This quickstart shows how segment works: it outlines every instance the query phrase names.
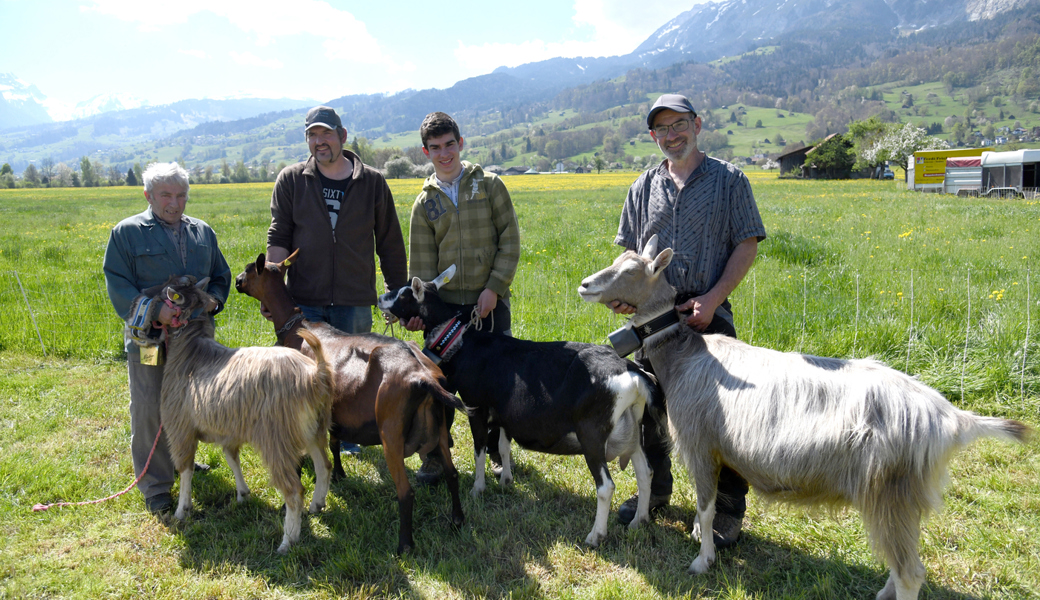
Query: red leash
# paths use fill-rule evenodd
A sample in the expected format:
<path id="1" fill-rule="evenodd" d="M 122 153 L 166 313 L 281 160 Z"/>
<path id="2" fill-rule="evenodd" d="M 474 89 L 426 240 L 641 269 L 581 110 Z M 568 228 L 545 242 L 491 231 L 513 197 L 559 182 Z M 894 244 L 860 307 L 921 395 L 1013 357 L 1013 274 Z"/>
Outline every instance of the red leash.
<path id="1" fill-rule="evenodd" d="M 32 509 L 35 512 L 45 511 L 53 507 L 90 505 L 102 502 L 116 498 L 130 491 L 140 480 L 146 473 L 155 450 L 162 431 L 162 425 L 161 423 L 159 429 L 143 470 L 133 483 L 125 489 L 108 497 L 90 501 L 76 502 L 62 502 L 50 504 L 35 504 Z"/>

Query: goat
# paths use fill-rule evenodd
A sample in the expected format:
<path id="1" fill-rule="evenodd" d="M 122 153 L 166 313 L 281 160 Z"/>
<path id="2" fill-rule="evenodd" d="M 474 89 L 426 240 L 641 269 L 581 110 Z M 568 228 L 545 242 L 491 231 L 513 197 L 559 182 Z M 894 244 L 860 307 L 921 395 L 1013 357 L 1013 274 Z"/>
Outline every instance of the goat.
<path id="1" fill-rule="evenodd" d="M 851 505 L 859 509 L 873 547 L 890 568 L 890 576 L 877 599 L 916 599 L 926 573 L 918 551 L 921 520 L 939 507 L 948 464 L 955 451 L 979 437 L 994 436 L 1021 441 L 1027 440 L 1031 430 L 1021 422 L 981 416 L 955 408 L 943 396 L 914 378 L 871 360 L 824 358 L 755 347 L 722 335 L 702 335 L 683 325 L 646 337 L 643 345 L 664 390 L 670 433 L 696 487 L 700 552 L 688 570 L 699 575 L 707 571 L 716 558 L 711 528 L 714 515 L 717 478 L 722 464 L 734 469 L 766 498 L 810 505 Z M 672 249 L 657 250 L 657 235 L 648 240 L 642 254 L 626 250 L 607 268 L 585 279 L 577 291 L 586 301 L 607 304 L 617 300 L 637 308 L 629 326 L 636 327 L 675 308 L 675 290 L 661 275 L 672 259 Z"/>
<path id="2" fill-rule="evenodd" d="M 366 445 L 382 445 L 388 468 L 395 485 L 399 506 L 400 523 L 398 553 L 402 554 L 413 548 L 412 511 L 414 495 L 403 460 L 413 454 L 439 453 L 443 459 L 445 478 L 451 497 L 453 526 L 460 527 L 464 521 L 459 492 L 457 471 L 451 459 L 445 413 L 463 405 L 443 387 L 444 377 L 440 370 L 412 344 L 377 334 L 345 334 L 327 324 L 303 320 L 285 285 L 284 276 L 299 250 L 280 263 L 268 263 L 263 253 L 235 278 L 236 291 L 256 298 L 271 311 L 279 342 L 306 353 L 311 349 L 301 345 L 301 335 L 311 334 L 320 339 L 335 373 L 331 414 L 330 446 L 334 459 L 334 480 L 344 476 L 339 450 L 340 440 Z"/>
<path id="3" fill-rule="evenodd" d="M 484 490 L 488 424 L 502 428 L 498 444 L 503 466 L 500 484 L 511 484 L 510 439 L 531 450 L 562 455 L 583 454 L 595 482 L 598 502 L 595 524 L 585 541 L 595 548 L 605 537 L 614 484 L 606 464 L 619 457 L 622 470 L 632 461 L 641 498 L 631 528 L 648 521 L 649 468 L 640 444 L 640 424 L 646 405 L 658 394 L 652 377 L 603 346 L 570 342 L 535 342 L 472 330 L 458 323 L 452 310 L 441 299 L 437 290 L 454 274 L 454 265 L 429 284 L 413 278 L 411 285 L 381 296 L 378 307 L 386 314 L 404 320 L 419 315 L 428 326 L 425 353 L 442 332 L 449 331 L 450 348 L 440 355 L 440 365 L 451 387 L 457 390 L 467 410 L 475 447 L 475 497 Z"/>
<path id="4" fill-rule="evenodd" d="M 191 482 L 198 441 L 220 444 L 235 478 L 238 503 L 251 494 L 242 474 L 238 451 L 248 442 L 258 451 L 286 505 L 284 536 L 277 552 L 284 554 L 300 537 L 303 490 L 296 468 L 300 456 L 310 453 L 315 466 L 315 488 L 309 512 L 315 513 L 324 508 L 328 490 L 331 464 L 324 452 L 330 417 L 332 374 L 317 337 L 309 333 L 303 337 L 313 351 L 314 359 L 285 348 L 253 347 L 230 349 L 215 341 L 213 321 L 205 315 L 167 333 L 168 353 L 161 392 L 160 412 L 174 466 L 180 475 L 180 496 L 174 517 L 183 521 L 191 507 Z M 209 304 L 213 297 L 203 291 L 208 277 L 195 286 L 191 277 L 185 282 L 165 287 L 161 293 L 188 314 Z"/>

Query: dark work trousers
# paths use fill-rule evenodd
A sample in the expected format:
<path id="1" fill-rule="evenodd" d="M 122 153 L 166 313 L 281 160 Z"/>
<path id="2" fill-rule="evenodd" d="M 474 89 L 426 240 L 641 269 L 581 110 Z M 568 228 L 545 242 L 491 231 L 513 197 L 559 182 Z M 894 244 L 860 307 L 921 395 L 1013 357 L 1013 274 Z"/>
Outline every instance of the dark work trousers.
<path id="1" fill-rule="evenodd" d="M 511 312 L 508 298 L 499 298 L 495 308 L 489 315 L 481 320 L 481 331 L 511 336 Z M 487 450 L 488 455 L 498 455 L 498 445 L 500 434 L 499 428 L 493 427 L 488 430 Z M 461 314 L 460 319 L 468 323 L 471 317 L 475 304 L 460 305 L 456 304 L 446 304 L 453 310 Z M 450 410 L 447 414 L 446 422 L 449 432 L 454 421 L 456 410 Z"/>
<path id="2" fill-rule="evenodd" d="M 661 411 L 646 410 L 642 426 L 644 452 L 652 471 L 651 494 L 655 496 L 668 496 L 672 493 L 673 479 L 671 472 L 671 443 L 667 428 L 667 408 Z M 716 512 L 742 518 L 746 511 L 746 496 L 749 490 L 748 482 L 736 472 L 723 465 L 719 476 L 716 503 Z M 716 314 L 709 326 L 703 333 L 717 333 L 737 338 L 734 325 Z M 632 359 L 642 368 L 653 373 L 653 368 L 641 349 Z M 729 307 L 728 301 L 723 305 L 728 311 Z"/>

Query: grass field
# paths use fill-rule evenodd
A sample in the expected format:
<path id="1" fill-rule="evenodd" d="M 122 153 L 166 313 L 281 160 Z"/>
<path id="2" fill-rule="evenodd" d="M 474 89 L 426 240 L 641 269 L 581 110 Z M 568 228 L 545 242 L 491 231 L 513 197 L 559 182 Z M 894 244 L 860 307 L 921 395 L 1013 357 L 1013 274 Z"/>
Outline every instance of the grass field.
<path id="1" fill-rule="evenodd" d="M 396 558 L 397 507 L 380 448 L 344 460 L 348 479 L 334 486 L 326 512 L 305 519 L 302 540 L 284 559 L 274 554 L 281 532 L 280 502 L 254 452 L 245 449 L 242 464 L 255 496 L 240 507 L 234 501 L 234 481 L 217 448 L 202 444 L 199 458 L 219 467 L 194 479 L 195 513 L 183 525 L 146 514 L 136 491 L 104 504 L 32 513 L 34 503 L 104 497 L 130 484 L 128 398 L 119 322 L 107 301 L 100 266 L 110 227 L 146 206 L 139 189 L 0 190 L 0 537 L 0 598 L 647 598 L 788 599 L 872 598 L 888 575 L 871 554 L 855 511 L 822 514 L 765 504 L 752 496 L 742 545 L 723 553 L 708 576 L 690 577 L 684 571 L 697 552 L 688 534 L 694 514 L 694 493 L 679 468 L 673 504 L 652 525 L 630 532 L 611 519 L 607 541 L 597 551 L 582 546 L 594 515 L 595 495 L 583 460 L 518 451 L 516 484 L 505 490 L 492 483 L 481 498 L 462 500 L 468 523 L 457 533 L 448 526 L 449 502 L 445 487 L 416 490 L 416 553 Z M 893 182 L 782 181 L 754 172 L 752 182 L 768 232 L 755 267 L 733 297 L 741 337 L 758 345 L 835 356 L 874 356 L 935 386 L 959 407 L 1040 424 L 1040 357 L 1037 273 L 1040 204 L 1023 200 L 970 199 L 909 193 Z M 1037 441 L 1023 447 L 983 440 L 953 460 L 945 510 L 925 524 L 921 546 L 929 578 L 921 598 L 1040 598 L 1040 454 Z M 519 337 L 600 342 L 623 321 L 602 307 L 584 304 L 574 291 L 582 277 L 608 264 L 618 251 L 612 243 L 625 191 L 636 173 L 605 175 L 523 176 L 506 179 L 520 218 L 523 252 L 513 291 L 514 333 Z M 234 274 L 264 249 L 271 184 L 194 186 L 187 212 L 212 224 Z M 230 345 L 272 344 L 274 330 L 259 317 L 255 300 L 233 293 L 218 321 L 218 339 Z M 464 419 L 456 419 L 454 456 L 466 491 L 473 483 L 471 441 Z M 420 180 L 391 181 L 403 227 Z M 636 489 L 631 470 L 618 474 L 615 507 Z M 312 471 L 304 469 L 305 486 L 312 490 Z"/>

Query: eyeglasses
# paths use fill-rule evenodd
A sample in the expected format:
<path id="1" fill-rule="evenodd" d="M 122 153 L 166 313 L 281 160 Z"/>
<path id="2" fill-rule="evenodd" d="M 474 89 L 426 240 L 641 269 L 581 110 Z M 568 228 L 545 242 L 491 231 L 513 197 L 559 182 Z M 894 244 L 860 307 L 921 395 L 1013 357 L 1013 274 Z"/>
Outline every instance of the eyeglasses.
<path id="1" fill-rule="evenodd" d="M 682 119 L 669 125 L 664 125 L 651 128 L 657 137 L 666 137 L 670 129 L 676 133 L 682 133 L 688 129 L 692 120 L 690 119 Z"/>

